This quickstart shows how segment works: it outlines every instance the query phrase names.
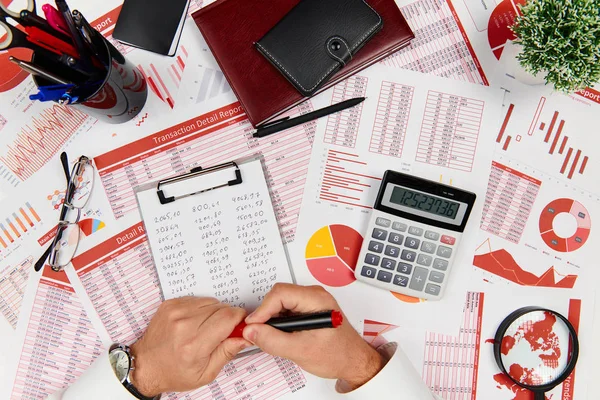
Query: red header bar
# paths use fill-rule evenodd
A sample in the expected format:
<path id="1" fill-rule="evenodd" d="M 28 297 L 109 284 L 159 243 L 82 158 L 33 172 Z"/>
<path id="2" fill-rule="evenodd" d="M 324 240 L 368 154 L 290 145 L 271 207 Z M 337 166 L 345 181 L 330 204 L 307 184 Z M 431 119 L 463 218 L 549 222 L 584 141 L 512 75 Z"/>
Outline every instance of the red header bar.
<path id="1" fill-rule="evenodd" d="M 42 276 L 46 278 L 47 278 L 62 282 L 70 285 L 70 281 L 69 281 L 68 277 L 64 271 L 59 272 L 55 272 L 53 269 L 48 266 L 44 266 Z"/>
<path id="2" fill-rule="evenodd" d="M 145 237 L 145 231 L 143 222 L 139 222 L 139 223 L 129 228 L 114 236 L 93 248 L 75 257 L 72 261 L 72 263 L 76 271 L 79 271 L 93 263 L 104 258 L 111 253 L 134 242 L 138 243 L 140 238 Z"/>
<path id="3" fill-rule="evenodd" d="M 101 176 L 107 173 L 106 169 L 119 163 L 119 166 L 124 166 L 133 161 L 122 162 L 124 159 L 136 156 L 153 150 L 157 153 L 164 151 L 164 148 L 156 148 L 159 146 L 176 142 L 187 136 L 202 132 L 202 135 L 206 134 L 208 129 L 234 117 L 245 115 L 240 103 L 236 102 L 168 128 L 99 156 L 94 159 L 96 166 L 100 172 Z"/>
<path id="4" fill-rule="evenodd" d="M 522 173 L 509 167 L 495 161 L 492 161 L 492 166 L 501 169 L 517 176 L 521 178 L 529 181 L 538 185 L 541 185 L 542 183 L 541 181 L 537 179 Z"/>
<path id="5" fill-rule="evenodd" d="M 600 92 L 596 90 L 591 88 L 587 88 L 577 92 L 575 93 L 598 104 L 600 104 Z"/>
<path id="6" fill-rule="evenodd" d="M 90 25 L 94 28 L 99 32 L 101 32 L 116 25 L 119 16 L 122 8 L 122 5 L 109 12 L 93 21 L 90 21 Z"/>
<path id="7" fill-rule="evenodd" d="M 41 284 L 45 284 L 45 285 L 71 292 L 71 293 L 75 293 L 75 291 L 71 286 L 44 279 L 41 279 L 40 282 Z"/>

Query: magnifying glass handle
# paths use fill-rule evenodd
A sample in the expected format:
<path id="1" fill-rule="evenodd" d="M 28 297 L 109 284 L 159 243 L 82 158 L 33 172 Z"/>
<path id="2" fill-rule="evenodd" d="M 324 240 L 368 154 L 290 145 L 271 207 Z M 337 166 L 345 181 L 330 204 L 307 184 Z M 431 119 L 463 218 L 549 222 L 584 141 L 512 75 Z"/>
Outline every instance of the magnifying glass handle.
<path id="1" fill-rule="evenodd" d="M 534 400 L 546 400 L 545 392 L 541 392 L 537 391 L 534 394 Z"/>

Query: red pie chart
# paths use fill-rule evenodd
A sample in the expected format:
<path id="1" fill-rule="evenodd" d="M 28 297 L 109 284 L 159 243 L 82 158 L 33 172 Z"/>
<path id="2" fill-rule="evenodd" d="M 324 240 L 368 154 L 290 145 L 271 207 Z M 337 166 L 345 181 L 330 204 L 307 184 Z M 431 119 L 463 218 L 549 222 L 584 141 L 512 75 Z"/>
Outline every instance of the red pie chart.
<path id="1" fill-rule="evenodd" d="M 305 254 L 307 266 L 314 278 L 324 285 L 335 287 L 340 287 L 348 285 L 355 281 L 354 271 L 356 267 L 357 259 L 361 249 L 363 238 L 357 231 L 352 228 L 345 225 L 330 225 L 322 228 L 315 232 L 309 240 L 307 245 Z"/>
<path id="2" fill-rule="evenodd" d="M 561 198 L 553 201 L 544 208 L 540 216 L 539 225 L 540 233 L 544 242 L 551 248 L 560 252 L 569 252 L 574 251 L 582 247 L 589 237 L 591 229 L 591 219 L 587 210 L 582 204 L 574 200 L 565 198 Z M 554 223 L 556 217 L 564 213 L 570 214 L 575 218 L 577 226 L 575 233 L 569 237 L 561 237 L 555 232 Z"/>

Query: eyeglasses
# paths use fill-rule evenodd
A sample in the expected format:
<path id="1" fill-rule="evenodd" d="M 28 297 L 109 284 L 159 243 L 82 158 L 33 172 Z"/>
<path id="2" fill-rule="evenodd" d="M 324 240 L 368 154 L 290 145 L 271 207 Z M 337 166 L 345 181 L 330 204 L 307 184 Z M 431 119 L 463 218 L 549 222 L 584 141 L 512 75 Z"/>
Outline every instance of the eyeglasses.
<path id="1" fill-rule="evenodd" d="M 69 173 L 69 165 L 66 153 L 61 153 L 61 160 L 68 184 L 65 192 L 59 220 L 56 232 L 54 239 L 42 256 L 35 264 L 35 270 L 40 271 L 47 259 L 49 265 L 54 271 L 59 272 L 63 270 L 72 260 L 77 250 L 81 236 L 81 230 L 79 226 L 79 221 L 83 210 L 89 201 L 94 181 L 95 174 L 92 160 L 85 156 L 81 156 Z"/>

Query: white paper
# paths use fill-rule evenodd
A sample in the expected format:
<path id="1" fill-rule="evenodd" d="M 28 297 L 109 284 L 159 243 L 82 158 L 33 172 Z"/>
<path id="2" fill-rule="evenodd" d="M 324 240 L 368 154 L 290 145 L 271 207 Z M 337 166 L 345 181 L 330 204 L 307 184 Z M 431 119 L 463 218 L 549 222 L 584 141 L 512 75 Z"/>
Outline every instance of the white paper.
<path id="1" fill-rule="evenodd" d="M 184 296 L 213 296 L 225 303 L 251 310 L 258 306 L 266 294 L 276 282 L 292 282 L 291 276 L 260 160 L 239 164 L 243 183 L 214 189 L 162 205 L 157 195 L 156 184 L 136 192 L 165 300 Z M 210 173 L 181 183 L 168 186 L 163 190 L 174 195 L 209 189 L 235 179 L 234 167 L 222 171 Z"/>
<path id="2" fill-rule="evenodd" d="M 428 76 L 408 71 L 400 71 L 382 66 L 375 66 L 354 76 L 315 99 L 315 108 L 355 97 L 364 96 L 368 99 L 358 107 L 321 119 L 316 136 L 296 240 L 291 251 L 294 273 L 300 284 L 322 284 L 336 296 L 343 309 L 360 310 L 403 326 L 415 324 L 452 331 L 457 328 L 464 297 L 463 283 L 467 280 L 471 255 L 460 246 L 444 298 L 438 302 L 423 302 L 403 296 L 399 299 L 388 292 L 354 280 L 358 254 L 383 173 L 388 169 L 412 174 L 475 192 L 478 198 L 464 235 L 475 233 L 480 217 L 494 148 L 493 133 L 499 122 L 503 94 L 501 90 Z M 330 278 L 318 280 L 309 268 L 326 269 Z M 322 252 L 318 254 L 309 251 L 307 245 L 311 241 L 321 241 Z M 439 313 L 450 314 L 457 318 L 441 319 L 436 317 Z"/>

